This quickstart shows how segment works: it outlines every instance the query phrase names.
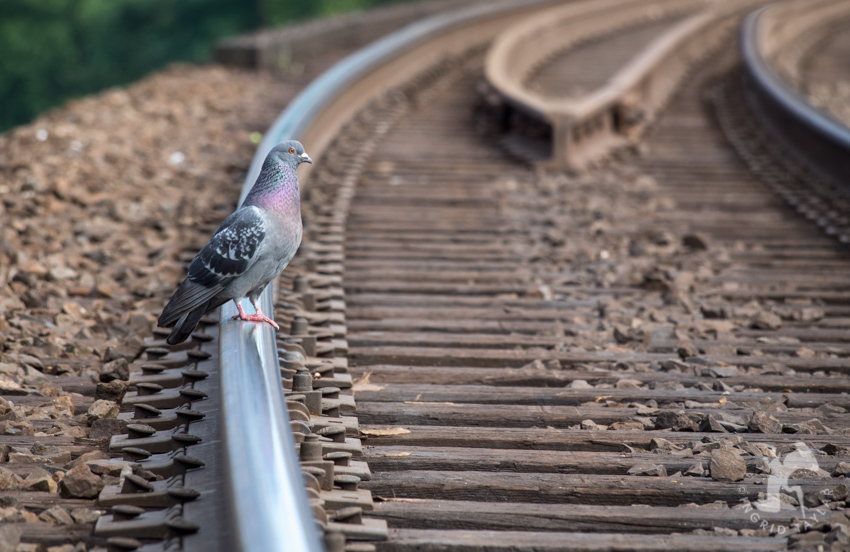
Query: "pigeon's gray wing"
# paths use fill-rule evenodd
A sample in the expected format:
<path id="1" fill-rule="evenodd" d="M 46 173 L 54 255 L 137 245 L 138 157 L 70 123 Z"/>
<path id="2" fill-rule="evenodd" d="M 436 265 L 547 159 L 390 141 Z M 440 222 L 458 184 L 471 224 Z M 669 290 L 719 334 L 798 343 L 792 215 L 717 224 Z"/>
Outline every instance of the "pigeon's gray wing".
<path id="1" fill-rule="evenodd" d="M 259 208 L 250 206 L 239 210 L 228 217 L 215 234 L 194 259 L 189 268 L 189 279 L 204 286 L 211 286 L 225 284 L 245 273 L 255 260 L 259 248 L 266 235 L 266 224 Z"/>
<path id="2" fill-rule="evenodd" d="M 174 294 L 158 320 L 158 326 L 167 327 L 185 313 L 208 301 L 223 289 L 226 285 L 246 272 L 256 260 L 259 249 L 266 235 L 266 224 L 259 208 L 253 206 L 239 209 L 227 218 L 190 264 L 188 276 Z"/>

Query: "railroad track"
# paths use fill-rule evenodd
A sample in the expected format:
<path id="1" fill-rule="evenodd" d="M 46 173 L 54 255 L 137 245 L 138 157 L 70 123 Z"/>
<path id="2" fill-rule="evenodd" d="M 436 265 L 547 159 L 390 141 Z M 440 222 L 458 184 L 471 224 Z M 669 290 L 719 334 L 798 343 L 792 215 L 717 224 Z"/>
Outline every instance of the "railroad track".
<path id="1" fill-rule="evenodd" d="M 100 517 L 38 537 L 23 525 L 15 538 L 50 546 L 81 541 L 115 550 L 446 549 L 719 550 L 844 549 L 850 535 L 845 509 L 848 438 L 847 258 L 839 220 L 824 204 L 840 195 L 826 177 L 795 158 L 785 178 L 769 165 L 779 161 L 769 132 L 742 101 L 732 37 L 748 10 L 738 3 L 613 0 L 601 3 L 507 2 L 438 16 L 395 33 L 338 64 L 295 99 L 266 136 L 256 156 L 285 136 L 301 139 L 317 162 L 304 191 L 305 243 L 298 257 L 263 300 L 287 332 L 276 335 L 267 327 L 229 322 L 229 311 L 209 320 L 187 345 L 167 349 L 157 333 L 130 369 L 119 422 L 104 454 L 79 458 L 97 443 L 78 440 L 67 455 L 105 485 L 96 501 L 67 497 L 58 508 L 105 509 Z M 42 515 L 58 504 L 47 481 L 41 494 L 16 493 L 14 504 Z M 531 170 L 521 159 L 551 157 L 546 165 L 593 171 L 577 175 Z M 536 59 L 523 59 L 529 35 L 553 39 Z M 587 67 L 596 71 L 563 98 L 570 71 Z M 565 44 L 563 29 L 580 24 L 587 34 Z M 511 54 L 523 72 L 493 72 Z M 482 136 L 475 126 L 493 129 L 493 117 L 507 139 Z M 44 467 L 59 480 L 70 467 L 53 460 Z M 817 36 L 824 13 L 811 19 L 807 37 Z M 807 201 L 804 185 L 814 186 L 820 201 Z M 557 24 L 536 36 L 533 27 Z M 794 214 L 788 203 L 820 226 Z"/>

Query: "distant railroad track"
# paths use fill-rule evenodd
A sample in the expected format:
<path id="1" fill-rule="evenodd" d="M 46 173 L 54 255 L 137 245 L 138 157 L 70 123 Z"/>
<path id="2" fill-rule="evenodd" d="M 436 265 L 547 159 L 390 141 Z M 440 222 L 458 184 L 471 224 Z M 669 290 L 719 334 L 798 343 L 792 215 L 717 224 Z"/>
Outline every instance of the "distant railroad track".
<path id="1" fill-rule="evenodd" d="M 807 124 L 834 148 L 849 131 L 814 115 L 773 79 L 756 33 L 773 12 L 743 17 L 764 2 L 629 0 L 556 2 L 530 1 L 477 5 L 410 25 L 343 60 L 300 94 L 265 135 L 244 184 L 249 188 L 269 147 L 284 138 L 300 139 L 316 162 L 303 185 L 305 240 L 297 258 L 262 300 L 284 330 L 232 321 L 229 309 L 208 320 L 188 343 L 169 349 L 157 333 L 134 364 L 120 417 L 130 425 L 108 445 L 117 482 L 100 491 L 98 505 L 110 511 L 96 522 L 91 543 L 117 550 L 686 550 L 842 549 L 850 543 L 845 477 L 850 471 L 850 258 L 831 236 L 846 242 L 846 210 L 832 181 L 845 162 L 825 165 L 784 136 L 799 158 L 781 160 L 781 172 L 769 133 Z M 820 0 L 821 11 L 810 10 L 806 39 L 844 6 Z M 571 70 L 595 69 L 565 97 Z M 741 97 L 745 93 L 770 111 L 752 113 Z M 537 162 L 550 169 L 580 171 L 580 175 L 530 169 Z M 52 537 L 55 544 L 80 540 L 77 533 Z M 742 27 L 742 57 L 730 38 Z M 792 214 L 787 202 L 827 231 Z M 761 130 L 766 116 L 778 127 Z M 807 183 L 820 195 L 808 200 Z"/>

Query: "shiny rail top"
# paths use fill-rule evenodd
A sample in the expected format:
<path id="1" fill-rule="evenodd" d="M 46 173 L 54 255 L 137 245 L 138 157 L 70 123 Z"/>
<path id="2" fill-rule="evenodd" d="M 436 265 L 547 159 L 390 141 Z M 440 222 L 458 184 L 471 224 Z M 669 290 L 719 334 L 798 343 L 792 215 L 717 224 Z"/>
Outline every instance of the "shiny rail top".
<path id="1" fill-rule="evenodd" d="M 780 10 L 793 8 L 795 2 L 771 5 L 751 14 L 744 22 L 741 33 L 741 48 L 747 85 L 747 101 L 764 126 L 787 145 L 790 151 L 799 152 L 806 162 L 837 182 L 846 186 L 850 173 L 850 130 L 845 125 L 811 105 L 804 96 L 783 80 L 771 64 L 765 50 L 765 45 L 770 39 L 769 33 L 770 19 L 784 16 Z M 803 9 L 809 9 L 813 5 L 796 2 Z M 834 17 L 833 13 L 825 12 L 825 16 Z M 850 2 L 844 2 L 849 9 Z"/>
<path id="2" fill-rule="evenodd" d="M 228 488 L 231 499 L 232 549 L 242 551 L 321 550 L 320 538 L 308 502 L 289 424 L 279 369 L 274 332 L 270 326 L 230 320 L 237 310 L 231 302 L 221 308 L 220 353 L 226 462 L 228 467 Z M 527 6 L 549 3 L 553 0 L 508 0 L 471 7 L 435 16 L 410 25 L 377 41 L 344 59 L 314 81 L 292 101 L 266 133 L 257 150 L 242 189 L 241 204 L 259 174 L 267 152 L 284 139 L 301 139 L 322 111 L 348 86 L 396 56 L 448 31 Z M 270 285 L 260 297 L 260 306 L 266 312 L 273 312 L 273 293 Z M 321 152 L 311 152 L 311 156 L 320 163 Z"/>

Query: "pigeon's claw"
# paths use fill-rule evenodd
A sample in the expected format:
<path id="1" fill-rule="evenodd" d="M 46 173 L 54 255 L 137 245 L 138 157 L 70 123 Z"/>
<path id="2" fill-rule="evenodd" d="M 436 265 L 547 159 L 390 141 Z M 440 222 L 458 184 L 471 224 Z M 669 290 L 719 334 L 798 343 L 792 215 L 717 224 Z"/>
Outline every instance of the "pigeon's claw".
<path id="1" fill-rule="evenodd" d="M 266 316 L 253 300 L 251 301 L 257 311 L 256 314 L 250 315 L 244 311 L 239 301 L 234 300 L 239 314 L 233 316 L 231 320 L 239 320 L 253 322 L 265 322 L 269 324 L 277 330 L 281 329 L 273 320 Z"/>
<path id="2" fill-rule="evenodd" d="M 271 319 L 262 313 L 261 313 L 251 315 L 247 314 L 240 315 L 238 314 L 232 317 L 233 321 L 239 319 L 239 320 L 252 322 L 265 322 L 269 324 L 277 330 L 280 330 L 279 325 Z"/>

